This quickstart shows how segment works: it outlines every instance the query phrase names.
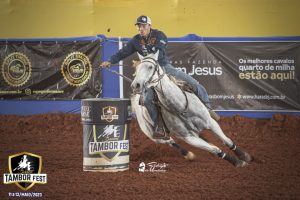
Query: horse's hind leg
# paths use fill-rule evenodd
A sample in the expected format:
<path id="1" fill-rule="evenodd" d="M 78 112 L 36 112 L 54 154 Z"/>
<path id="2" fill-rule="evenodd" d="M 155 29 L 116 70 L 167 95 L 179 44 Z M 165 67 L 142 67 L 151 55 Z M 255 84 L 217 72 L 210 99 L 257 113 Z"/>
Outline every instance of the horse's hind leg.
<path id="1" fill-rule="evenodd" d="M 217 122 L 214 121 L 216 120 L 211 120 L 211 124 L 210 129 L 224 144 L 232 150 L 239 159 L 247 162 L 248 163 L 252 161 L 252 159 L 251 155 L 237 147 L 232 140 L 225 135 L 220 127 Z"/>
<path id="2" fill-rule="evenodd" d="M 198 137 L 192 136 L 188 136 L 183 138 L 181 138 L 189 144 L 196 147 L 203 149 L 227 161 L 233 165 L 237 167 L 241 167 L 246 165 L 246 162 L 240 160 L 227 154 L 220 149 L 214 145 L 208 143 L 202 139 Z"/>

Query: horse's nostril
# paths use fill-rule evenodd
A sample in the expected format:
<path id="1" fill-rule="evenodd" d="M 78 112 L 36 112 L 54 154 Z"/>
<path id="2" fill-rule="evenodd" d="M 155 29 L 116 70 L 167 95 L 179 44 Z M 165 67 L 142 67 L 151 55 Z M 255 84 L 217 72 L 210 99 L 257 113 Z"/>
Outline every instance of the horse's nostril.
<path id="1" fill-rule="evenodd" d="M 140 88 L 140 84 L 138 82 L 136 85 L 136 88 Z"/>

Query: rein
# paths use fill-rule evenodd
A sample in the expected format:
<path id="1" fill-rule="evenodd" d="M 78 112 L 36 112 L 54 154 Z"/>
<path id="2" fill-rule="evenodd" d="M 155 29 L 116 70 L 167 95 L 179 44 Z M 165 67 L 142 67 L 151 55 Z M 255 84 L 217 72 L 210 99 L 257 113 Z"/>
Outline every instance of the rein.
<path id="1" fill-rule="evenodd" d="M 122 74 L 121 74 L 114 70 L 112 70 L 108 68 L 105 69 L 107 70 L 122 77 L 125 78 L 123 79 L 131 83 L 132 81 L 133 83 L 133 80 Z"/>
<path id="2" fill-rule="evenodd" d="M 109 68 L 103 68 L 115 74 L 117 74 L 117 75 L 122 77 L 127 81 L 131 83 L 132 83 L 132 79 L 127 77 L 127 76 L 124 75 L 119 73 L 119 72 L 116 71 Z M 120 66 L 128 66 L 123 64 L 124 65 L 111 64 L 113 65 Z"/>

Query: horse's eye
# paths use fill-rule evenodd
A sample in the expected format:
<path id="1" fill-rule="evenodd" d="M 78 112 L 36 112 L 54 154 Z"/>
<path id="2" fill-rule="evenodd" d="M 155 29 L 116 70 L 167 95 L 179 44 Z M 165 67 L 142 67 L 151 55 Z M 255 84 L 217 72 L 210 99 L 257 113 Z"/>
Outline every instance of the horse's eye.
<path id="1" fill-rule="evenodd" d="M 150 71 L 152 68 L 153 70 L 153 66 L 149 66 Z"/>

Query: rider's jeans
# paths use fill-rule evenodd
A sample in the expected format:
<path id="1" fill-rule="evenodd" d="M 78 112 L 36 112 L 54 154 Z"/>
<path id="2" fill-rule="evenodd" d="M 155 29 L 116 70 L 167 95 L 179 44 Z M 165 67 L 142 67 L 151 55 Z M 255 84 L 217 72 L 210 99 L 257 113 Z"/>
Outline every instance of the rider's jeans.
<path id="1" fill-rule="evenodd" d="M 212 108 L 211 107 L 207 91 L 206 90 L 201 84 L 189 75 L 178 69 L 174 68 L 171 64 L 166 64 L 168 65 L 163 66 L 167 74 L 171 75 L 180 80 L 186 81 L 188 83 L 192 86 L 196 94 L 208 108 Z M 149 113 L 151 118 L 156 126 L 157 123 L 158 115 L 158 111 L 153 101 L 154 96 L 154 92 L 153 89 L 148 89 L 143 93 L 144 99 L 144 104 L 147 109 Z"/>

